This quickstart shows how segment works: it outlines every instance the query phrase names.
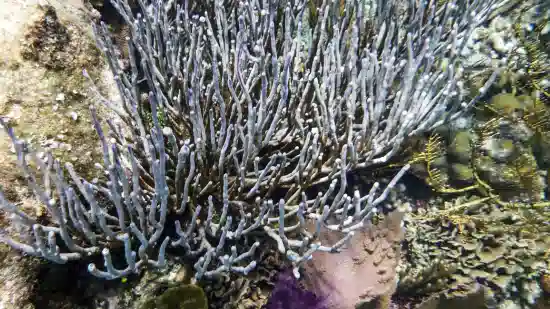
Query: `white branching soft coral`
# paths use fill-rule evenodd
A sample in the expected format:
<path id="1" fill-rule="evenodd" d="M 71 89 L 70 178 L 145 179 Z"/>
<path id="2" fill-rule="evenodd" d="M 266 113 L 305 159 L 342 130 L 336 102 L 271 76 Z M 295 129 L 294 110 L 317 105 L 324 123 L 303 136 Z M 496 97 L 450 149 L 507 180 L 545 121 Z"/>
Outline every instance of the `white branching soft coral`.
<path id="1" fill-rule="evenodd" d="M 196 278 L 216 276 L 229 271 L 247 273 L 255 267 L 254 252 L 262 242 L 273 241 L 297 268 L 316 251 L 335 253 L 368 221 L 409 166 L 405 166 L 381 191 L 378 183 L 365 192 L 348 185 L 348 172 L 386 163 L 397 154 L 406 139 L 455 118 L 476 102 L 479 96 L 467 100 L 462 85 L 461 52 L 475 27 L 483 22 L 500 1 L 490 0 L 421 1 L 373 1 L 367 10 L 362 0 L 325 1 L 317 7 L 307 0 L 285 1 L 260 0 L 242 1 L 178 1 L 138 0 L 139 8 L 132 8 L 126 0 L 111 0 L 129 28 L 127 66 L 123 65 L 105 24 L 94 26 L 97 42 L 111 68 L 123 104 L 111 103 L 97 92 L 99 102 L 106 104 L 119 116 L 122 124 L 107 120 L 108 133 L 104 133 L 99 119 L 93 117 L 103 150 L 106 181 L 92 184 L 52 158 L 40 159 L 6 126 L 16 148 L 22 172 L 48 211 L 48 225 L 21 212 L 15 206 L 2 199 L 2 208 L 11 213 L 34 237 L 29 243 L 6 235 L 1 239 L 17 249 L 60 263 L 102 252 L 105 263 L 103 271 L 91 263 L 88 270 L 94 275 L 111 280 L 137 272 L 145 266 L 164 267 L 166 247 L 195 261 Z M 330 245 L 318 241 L 321 231 L 337 231 L 342 239 Z M 28 156 L 40 167 L 43 178 L 35 177 L 27 163 Z M 114 250 L 119 252 L 125 266 L 115 263 Z M 312 229 L 306 228 L 306 219 L 315 221 Z"/>

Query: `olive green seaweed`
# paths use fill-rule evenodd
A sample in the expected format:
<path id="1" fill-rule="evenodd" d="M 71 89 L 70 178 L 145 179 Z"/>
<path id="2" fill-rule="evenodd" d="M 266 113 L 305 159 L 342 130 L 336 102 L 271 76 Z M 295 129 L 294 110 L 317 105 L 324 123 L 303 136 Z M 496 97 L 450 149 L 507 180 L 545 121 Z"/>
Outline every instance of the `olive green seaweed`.
<path id="1" fill-rule="evenodd" d="M 180 286 L 170 287 L 163 293 L 157 297 L 150 299 L 143 304 L 140 309 L 208 309 L 208 302 L 204 291 L 200 286 L 190 284 Z"/>

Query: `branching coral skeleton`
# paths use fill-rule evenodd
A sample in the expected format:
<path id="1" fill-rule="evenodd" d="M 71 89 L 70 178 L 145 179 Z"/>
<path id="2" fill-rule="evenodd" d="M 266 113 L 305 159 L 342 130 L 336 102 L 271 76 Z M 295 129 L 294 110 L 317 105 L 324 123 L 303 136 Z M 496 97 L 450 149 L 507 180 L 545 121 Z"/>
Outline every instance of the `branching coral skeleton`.
<path id="1" fill-rule="evenodd" d="M 136 273 L 146 266 L 165 267 L 167 247 L 180 248 L 183 255 L 195 261 L 196 279 L 217 276 L 229 271 L 246 274 L 255 267 L 254 254 L 263 241 L 274 240 L 280 250 L 295 264 L 295 270 L 317 250 L 337 253 L 359 227 L 365 226 L 409 167 L 403 167 L 382 191 L 378 182 L 365 194 L 347 183 L 347 172 L 386 163 L 397 154 L 408 137 L 425 132 L 462 114 L 482 96 L 496 76 L 492 75 L 478 95 L 468 101 L 462 80 L 461 53 L 475 27 L 484 21 L 499 4 L 497 0 L 448 1 L 441 7 L 434 1 L 371 1 L 369 7 L 359 0 L 325 1 L 311 15 L 309 1 L 182 1 L 139 0 L 139 14 L 124 0 L 111 0 L 129 27 L 127 66 L 121 61 L 105 24 L 94 25 L 94 33 L 115 78 L 121 101 L 119 105 L 97 94 L 98 100 L 117 114 L 121 124 L 107 119 L 109 133 L 105 133 L 92 106 L 93 122 L 101 142 L 106 182 L 91 183 L 78 176 L 68 163 L 64 167 L 50 156 L 40 158 L 2 121 L 15 146 L 19 164 L 33 191 L 47 207 L 50 222 L 44 226 L 2 198 L 0 207 L 11 214 L 14 221 L 28 230 L 16 239 L 4 233 L 1 240 L 26 253 L 62 263 L 101 252 L 104 258 L 104 270 L 91 263 L 88 270 L 98 277 L 113 279 Z M 343 240 L 326 247 L 315 238 L 325 229 L 344 232 Z M 125 265 L 118 269 L 112 252 L 117 243 L 123 250 Z M 41 169 L 42 181 L 28 168 L 27 156 Z M 315 230 L 306 230 L 306 220 L 315 220 Z M 312 197 L 309 189 L 326 186 Z M 166 227 L 173 224 L 176 232 L 169 236 Z"/>

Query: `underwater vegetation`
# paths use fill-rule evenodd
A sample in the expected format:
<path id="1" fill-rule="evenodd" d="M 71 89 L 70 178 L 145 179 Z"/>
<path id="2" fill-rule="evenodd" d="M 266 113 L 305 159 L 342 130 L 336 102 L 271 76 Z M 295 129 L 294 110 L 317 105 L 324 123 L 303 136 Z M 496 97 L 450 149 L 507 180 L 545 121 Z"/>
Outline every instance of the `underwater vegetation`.
<path id="1" fill-rule="evenodd" d="M 466 89 L 462 54 L 475 27 L 484 22 L 502 1 L 369 1 L 266 1 L 111 1 L 128 27 L 128 37 L 118 43 L 105 23 L 94 24 L 94 35 L 114 76 L 121 102 L 110 101 L 91 83 L 98 102 L 110 108 L 115 119 L 101 119 L 92 105 L 92 125 L 98 133 L 103 162 L 95 165 L 103 176 L 92 180 L 78 175 L 73 166 L 19 137 L 7 121 L 0 120 L 14 146 L 19 168 L 41 205 L 38 215 L 22 209 L 0 192 L 0 206 L 12 222 L 2 229 L 0 240 L 23 253 L 62 264 L 83 260 L 92 275 L 106 280 L 125 279 L 147 270 L 163 270 L 178 262 L 191 265 L 193 284 L 169 287 L 142 308 L 207 308 L 210 279 L 238 286 L 234 277 L 249 277 L 259 268 L 260 256 L 275 247 L 289 268 L 277 277 L 266 308 L 326 308 L 325 299 L 345 305 L 372 298 L 380 309 L 392 307 L 392 293 L 438 293 L 439 307 L 446 308 L 447 296 L 470 295 L 477 284 L 497 302 L 518 296 L 523 304 L 534 304 L 548 271 L 548 181 L 550 165 L 550 127 L 544 83 L 546 58 L 538 42 L 516 27 L 516 33 L 527 51 L 520 61 L 530 63 L 520 83 L 514 74 L 489 72 L 478 89 Z M 436 192 L 455 200 L 415 206 L 405 216 L 396 211 L 394 194 L 402 177 L 412 169 Z M 399 156 L 411 141 L 426 137 L 425 144 L 407 160 Z M 373 171 L 380 167 L 399 167 L 381 178 Z M 356 183 L 352 177 L 367 174 L 373 181 L 367 185 Z M 464 121 L 471 125 L 457 128 L 455 122 Z M 312 277 L 316 267 L 326 274 Z M 326 288 L 340 284 L 331 294 Z M 497 79 L 497 89 L 489 87 Z"/>
<path id="2" fill-rule="evenodd" d="M 185 1 L 182 6 L 173 2 L 141 1 L 133 7 L 125 0 L 113 0 L 112 4 L 130 28 L 127 59 L 121 59 L 106 25 L 100 22 L 93 27 L 97 42 L 113 74 L 121 101 L 118 105 L 95 92 L 98 101 L 111 109 L 119 121 L 99 119 L 94 106 L 91 111 L 103 154 L 103 162 L 96 165 L 105 175 L 93 182 L 80 177 L 69 163 L 63 164 L 49 153 L 39 154 L 4 121 L 0 120 L 15 148 L 18 165 L 34 194 L 44 204 L 41 218 L 26 213 L 0 195 L 0 205 L 13 219 L 12 227 L 2 233 L 2 241 L 27 254 L 62 263 L 101 256 L 104 262 L 89 261 L 88 271 L 95 276 L 110 280 L 129 276 L 147 268 L 165 268 L 170 250 L 192 263 L 196 280 L 218 277 L 229 271 L 246 275 L 256 267 L 255 255 L 263 242 L 276 242 L 278 250 L 292 262 L 297 277 L 300 266 L 316 251 L 336 253 L 357 231 L 368 223 L 409 166 L 405 165 L 381 191 L 379 182 L 367 190 L 348 186 L 346 173 L 389 162 L 409 136 L 420 134 L 460 115 L 480 97 L 467 98 L 460 86 L 460 52 L 467 44 L 466 38 L 500 2 L 496 1 L 448 1 L 441 7 L 432 2 L 377 1 L 370 8 L 357 1 L 323 1 L 310 21 L 307 1 L 281 2 L 257 1 L 252 5 L 231 1 Z M 342 233 L 341 239 L 328 247 L 316 239 L 323 229 Z M 305 226 L 314 221 L 311 230 Z"/>
<path id="3" fill-rule="evenodd" d="M 541 17 L 527 29 L 521 22 L 526 10 L 533 7 L 526 7 L 519 13 L 513 28 L 518 41 L 506 63 L 506 67 L 501 73 L 491 91 L 488 102 L 476 106 L 474 115 L 460 120 L 469 124 L 458 129 L 451 126 L 442 126 L 434 131 L 420 151 L 413 152 L 411 164 L 419 163 L 423 165 L 427 183 L 436 191 L 444 193 L 463 193 L 474 190 L 502 205 L 506 204 L 501 198 L 508 199 L 504 195 L 509 194 L 515 201 L 534 202 L 536 207 L 545 207 L 544 198 L 547 181 L 539 170 L 547 170 L 550 166 L 546 157 L 548 141 L 550 134 L 550 112 L 547 105 L 550 96 L 543 85 L 548 83 L 550 64 L 548 60 L 548 49 L 543 45 L 542 32 L 548 23 L 548 17 Z M 540 14 L 546 14 L 542 8 Z"/>
<path id="4" fill-rule="evenodd" d="M 437 201 L 415 209 L 406 220 L 406 248 L 401 266 L 398 293 L 408 293 L 429 295 L 441 293 L 449 298 L 466 296 L 478 285 L 484 286 L 486 303 L 490 306 L 535 306 L 539 298 L 548 293 L 546 281 L 548 277 L 550 245 L 550 237 L 548 191 L 548 138 L 550 130 L 547 94 L 540 86 L 543 80 L 530 75 L 527 83 L 515 83 L 513 88 L 506 84 L 496 84 L 487 103 L 478 107 L 472 115 L 463 120 L 468 126 L 445 126 L 437 129 L 429 136 L 420 151 L 413 153 L 411 161 L 412 167 L 434 191 L 444 195 Z"/>
<path id="5" fill-rule="evenodd" d="M 543 17 L 526 29 L 520 22 L 522 11 L 513 27 L 519 44 L 512 52 L 505 69 L 490 90 L 485 103 L 478 105 L 473 113 L 453 124 L 445 125 L 431 132 L 411 156 L 411 169 L 438 195 L 437 199 L 416 205 L 405 219 L 406 232 L 399 272 L 400 280 L 396 294 L 402 297 L 424 295 L 430 298 L 462 299 L 481 287 L 483 292 L 480 308 L 548 308 L 550 253 L 550 237 L 548 191 L 549 115 L 547 83 L 548 79 L 548 51 L 541 29 L 548 25 L 548 19 Z M 541 14 L 547 14 L 546 10 L 540 10 Z M 476 307 L 470 303 L 466 307 Z"/>
<path id="6" fill-rule="evenodd" d="M 547 27 L 550 20 L 550 17 L 546 16 L 536 21 L 532 26 L 532 31 L 526 32 L 518 21 L 514 26 L 514 30 L 521 43 L 519 45 L 526 51 L 522 54 L 517 53 L 513 54 L 520 59 L 516 60 L 525 62 L 525 77 L 526 83 L 521 87 L 524 89 L 539 91 L 546 102 L 550 99 L 550 93 L 548 90 L 548 85 L 543 86 L 543 81 L 550 76 L 550 60 L 549 62 L 550 51 L 548 38 L 543 37 L 549 34 L 543 34 L 543 30 Z M 544 14 L 545 7 L 541 13 Z M 519 14 L 519 18 L 523 15 Z"/>
<path id="7" fill-rule="evenodd" d="M 479 285 L 485 287 L 485 295 L 488 305 L 496 306 L 510 300 L 524 306 L 532 306 L 544 292 L 541 283 L 548 271 L 549 264 L 548 255 L 550 236 L 545 213 L 523 209 L 499 207 L 487 198 L 461 196 L 455 200 L 431 206 L 426 210 L 414 211 L 406 220 L 407 233 L 405 237 L 406 249 L 403 254 L 404 259 L 401 265 L 398 293 L 404 295 L 429 295 L 442 293 L 448 297 L 460 297 L 468 294 Z"/>

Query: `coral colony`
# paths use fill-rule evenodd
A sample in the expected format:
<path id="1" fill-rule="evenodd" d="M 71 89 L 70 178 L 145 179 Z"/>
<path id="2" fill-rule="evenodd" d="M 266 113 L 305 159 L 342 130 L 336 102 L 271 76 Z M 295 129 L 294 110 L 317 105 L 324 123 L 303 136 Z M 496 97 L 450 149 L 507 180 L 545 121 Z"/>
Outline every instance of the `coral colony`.
<path id="1" fill-rule="evenodd" d="M 122 59 L 104 23 L 94 26 L 95 37 L 113 73 L 121 102 L 111 102 L 95 91 L 99 101 L 109 107 L 120 121 L 100 119 L 93 106 L 91 110 L 103 152 L 104 179 L 90 182 L 78 176 L 70 164 L 61 163 L 50 154 L 40 155 L 16 135 L 5 121 L 0 121 L 14 144 L 19 167 L 33 192 L 45 207 L 46 217 L 38 218 L 25 213 L 0 194 L 0 208 L 9 213 L 13 224 L 2 233 L 2 241 L 22 252 L 61 264 L 102 254 L 105 265 L 88 264 L 89 273 L 109 280 L 137 273 L 145 267 L 162 268 L 173 253 L 193 261 L 196 279 L 214 277 L 227 272 L 246 274 L 256 267 L 255 254 L 263 242 L 272 242 L 293 263 L 295 276 L 299 276 L 299 267 L 316 251 L 338 253 L 358 228 L 367 225 L 409 166 L 404 166 L 383 189 L 378 183 L 367 189 L 348 186 L 347 174 L 386 163 L 400 151 L 406 140 L 459 116 L 481 97 L 495 77 L 494 73 L 478 94 L 467 94 L 462 81 L 461 53 L 474 29 L 499 5 L 499 0 L 413 1 L 390 0 L 294 1 L 257 0 L 243 1 L 180 1 L 138 0 L 139 7 L 131 7 L 127 0 L 111 0 L 131 30 L 127 42 L 129 59 Z M 339 231 L 344 237 L 333 245 L 320 244 L 317 237 L 321 231 Z"/>

